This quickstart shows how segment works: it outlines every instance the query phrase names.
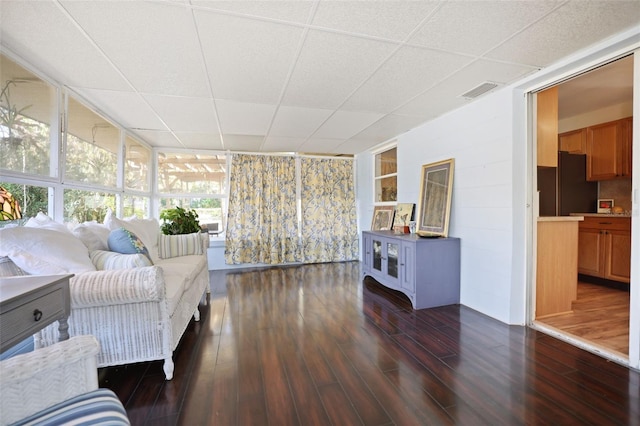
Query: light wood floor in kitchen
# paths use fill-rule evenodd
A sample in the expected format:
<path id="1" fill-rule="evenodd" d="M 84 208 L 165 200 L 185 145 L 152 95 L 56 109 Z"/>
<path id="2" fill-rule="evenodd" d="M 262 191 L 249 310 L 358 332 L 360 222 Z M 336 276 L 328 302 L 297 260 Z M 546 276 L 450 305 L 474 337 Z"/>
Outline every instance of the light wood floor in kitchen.
<path id="1" fill-rule="evenodd" d="M 629 313 L 630 305 L 629 292 L 589 283 L 579 282 L 577 291 L 578 295 L 577 301 L 573 302 L 573 312 L 543 319 L 538 321 L 567 333 L 612 351 L 618 352 L 626 357 L 629 351 Z"/>

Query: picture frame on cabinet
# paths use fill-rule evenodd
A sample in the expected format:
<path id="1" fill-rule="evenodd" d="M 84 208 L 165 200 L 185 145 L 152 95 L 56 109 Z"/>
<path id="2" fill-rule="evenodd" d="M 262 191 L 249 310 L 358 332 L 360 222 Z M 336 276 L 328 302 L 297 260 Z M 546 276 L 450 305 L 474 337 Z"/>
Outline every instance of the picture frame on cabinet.
<path id="1" fill-rule="evenodd" d="M 400 233 L 409 233 L 409 228 L 410 222 L 414 220 L 414 213 L 415 203 L 397 203 L 395 211 L 393 225 L 393 230 Z"/>
<path id="2" fill-rule="evenodd" d="M 424 237 L 447 237 L 449 225 L 451 205 L 454 168 L 454 158 L 428 164 L 422 166 L 420 186 L 420 198 L 418 206 L 417 223 L 417 234 Z"/>
<path id="3" fill-rule="evenodd" d="M 392 228 L 394 216 L 394 206 L 375 206 L 372 221 L 371 230 L 375 231 L 384 230 L 391 230 Z"/>

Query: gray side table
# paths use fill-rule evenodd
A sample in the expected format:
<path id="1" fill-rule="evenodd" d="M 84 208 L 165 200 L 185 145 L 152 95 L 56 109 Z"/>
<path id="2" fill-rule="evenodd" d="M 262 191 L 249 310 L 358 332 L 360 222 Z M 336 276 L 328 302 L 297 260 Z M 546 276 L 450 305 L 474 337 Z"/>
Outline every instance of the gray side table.
<path id="1" fill-rule="evenodd" d="M 67 320 L 70 314 L 70 299 L 69 280 L 74 274 L 67 275 L 0 277 L 0 352 L 6 350 L 42 329 L 55 321 L 59 321 L 60 341 L 69 339 Z"/>

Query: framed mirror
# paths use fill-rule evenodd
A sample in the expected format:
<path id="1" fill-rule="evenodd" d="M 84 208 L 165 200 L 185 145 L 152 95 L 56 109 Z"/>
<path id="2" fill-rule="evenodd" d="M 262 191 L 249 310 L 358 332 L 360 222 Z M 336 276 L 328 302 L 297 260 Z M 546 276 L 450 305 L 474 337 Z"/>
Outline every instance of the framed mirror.
<path id="1" fill-rule="evenodd" d="M 420 187 L 420 198 L 418 206 L 417 223 L 417 234 L 426 237 L 447 237 L 449 224 L 452 193 L 452 187 L 454 167 L 454 159 L 449 159 L 444 161 L 423 165 L 422 169 Z"/>

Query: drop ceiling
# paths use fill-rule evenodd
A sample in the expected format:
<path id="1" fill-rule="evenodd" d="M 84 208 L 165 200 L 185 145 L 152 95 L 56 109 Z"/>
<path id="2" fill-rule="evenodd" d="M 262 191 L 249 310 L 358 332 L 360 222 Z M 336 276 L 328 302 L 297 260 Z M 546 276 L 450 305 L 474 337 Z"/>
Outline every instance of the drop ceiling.
<path id="1" fill-rule="evenodd" d="M 579 50 L 639 24 L 640 5 L 638 1 L 268 1 L 18 1 L 0 1 L 0 44 L 5 52 L 35 67 L 53 80 L 64 85 L 153 147 L 265 152 L 306 152 L 336 154 L 357 154 L 474 100 L 461 96 L 483 83 L 496 83 L 498 89 L 535 72 Z"/>

